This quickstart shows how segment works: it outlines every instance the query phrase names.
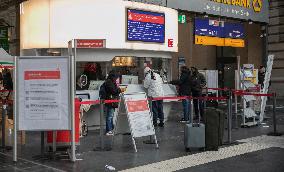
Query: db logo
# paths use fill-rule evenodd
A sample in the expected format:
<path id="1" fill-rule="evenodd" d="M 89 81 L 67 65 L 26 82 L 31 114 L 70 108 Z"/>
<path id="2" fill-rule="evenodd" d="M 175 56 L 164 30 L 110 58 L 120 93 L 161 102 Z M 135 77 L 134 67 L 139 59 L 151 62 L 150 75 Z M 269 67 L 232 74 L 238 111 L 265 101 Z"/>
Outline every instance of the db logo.
<path id="1" fill-rule="evenodd" d="M 173 39 L 168 39 L 168 47 L 173 47 Z"/>
<path id="2" fill-rule="evenodd" d="M 260 12 L 262 7 L 262 0 L 253 0 L 253 8 L 255 12 Z"/>

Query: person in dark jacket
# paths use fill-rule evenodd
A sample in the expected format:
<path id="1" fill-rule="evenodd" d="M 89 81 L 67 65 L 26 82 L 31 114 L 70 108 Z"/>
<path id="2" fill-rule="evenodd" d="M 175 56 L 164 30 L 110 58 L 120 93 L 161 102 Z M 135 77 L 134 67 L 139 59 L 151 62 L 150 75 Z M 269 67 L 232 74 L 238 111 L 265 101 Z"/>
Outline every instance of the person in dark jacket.
<path id="1" fill-rule="evenodd" d="M 197 68 L 193 67 L 191 67 L 191 71 L 192 75 L 191 80 L 191 88 L 192 96 L 195 97 L 202 97 L 202 90 L 206 85 L 206 80 L 203 74 L 199 73 Z M 200 99 L 194 99 L 193 101 L 196 118 L 198 118 L 198 117 L 199 112 L 202 120 L 203 118 L 204 110 L 203 101 Z"/>
<path id="2" fill-rule="evenodd" d="M 182 66 L 181 69 L 181 75 L 179 80 L 175 80 L 170 82 L 170 84 L 177 85 L 178 85 L 179 89 L 179 95 L 182 96 L 190 96 L 191 94 L 191 73 L 189 69 L 185 66 Z M 190 119 L 190 108 L 191 108 L 189 99 L 184 99 L 183 101 L 182 99 L 183 109 L 183 118 L 179 121 L 182 122 L 191 122 Z"/>
<path id="3" fill-rule="evenodd" d="M 119 95 L 121 92 L 120 88 L 117 86 L 116 81 L 118 77 L 115 73 L 114 71 L 111 71 L 108 76 L 104 84 L 106 95 L 105 99 L 108 100 L 119 99 Z M 114 129 L 113 120 L 114 113 L 116 108 L 118 107 L 118 103 L 112 103 L 108 104 L 105 104 L 106 122 L 106 135 L 108 135 L 109 136 L 114 134 L 112 130 Z"/>

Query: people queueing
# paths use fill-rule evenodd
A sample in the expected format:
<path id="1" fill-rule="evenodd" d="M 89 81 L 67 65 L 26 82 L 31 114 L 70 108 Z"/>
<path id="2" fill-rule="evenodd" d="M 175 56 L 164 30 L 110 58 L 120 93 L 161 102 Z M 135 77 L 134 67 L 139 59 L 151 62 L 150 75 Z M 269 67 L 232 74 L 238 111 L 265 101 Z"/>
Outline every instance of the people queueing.
<path id="1" fill-rule="evenodd" d="M 119 99 L 119 95 L 121 92 L 121 91 L 116 82 L 118 75 L 116 75 L 114 71 L 111 71 L 108 76 L 106 80 L 102 85 L 100 89 L 100 95 L 101 99 L 110 100 L 115 100 Z M 114 102 L 116 103 L 109 103 L 105 104 L 106 123 L 106 135 L 110 136 L 114 134 L 113 131 L 114 127 L 113 120 L 114 113 L 116 108 L 118 108 L 118 103 Z"/>
<path id="2" fill-rule="evenodd" d="M 191 67 L 191 88 L 192 96 L 196 98 L 202 97 L 202 90 L 206 85 L 206 80 L 203 74 L 199 73 L 197 68 L 193 67 Z M 196 117 L 194 118 L 198 118 L 198 114 L 200 114 L 201 120 L 203 119 L 204 110 L 203 101 L 200 99 L 193 99 L 194 109 Z"/>
<path id="3" fill-rule="evenodd" d="M 180 96 L 190 96 L 191 94 L 191 74 L 190 70 L 186 66 L 182 66 L 181 69 L 181 74 L 179 80 L 175 80 L 170 82 L 170 84 L 177 85 L 178 87 L 178 91 Z M 183 117 L 180 121 L 180 122 L 185 123 L 191 122 L 190 113 L 191 112 L 190 109 L 191 108 L 189 99 L 184 99 L 182 100 L 183 110 Z"/>
<path id="4" fill-rule="evenodd" d="M 147 66 L 144 70 L 145 78 L 144 82 L 144 86 L 147 90 L 148 94 L 148 97 L 151 98 L 163 97 L 164 95 L 163 87 L 162 86 L 163 82 L 161 76 L 157 73 L 153 71 L 148 67 Z M 159 125 L 160 127 L 164 127 L 164 121 L 163 104 L 163 100 L 153 100 L 152 103 L 153 120 L 153 124 L 155 127 Z M 159 124 L 157 123 L 158 119 L 159 117 Z"/>

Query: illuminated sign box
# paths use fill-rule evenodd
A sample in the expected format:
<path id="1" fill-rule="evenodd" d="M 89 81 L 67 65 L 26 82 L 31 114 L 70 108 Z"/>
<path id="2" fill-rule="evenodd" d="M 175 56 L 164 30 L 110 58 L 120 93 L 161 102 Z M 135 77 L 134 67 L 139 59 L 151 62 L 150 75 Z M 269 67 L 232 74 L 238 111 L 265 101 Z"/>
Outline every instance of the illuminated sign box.
<path id="1" fill-rule="evenodd" d="M 199 18 L 195 19 L 195 44 L 204 45 L 226 46 L 237 47 L 244 47 L 245 45 L 243 38 L 244 40 L 244 28 L 243 24 L 239 23 L 229 23 L 222 21 L 217 20 L 201 19 L 197 19 Z"/>
<path id="2" fill-rule="evenodd" d="M 210 45 L 221 46 L 225 46 L 225 43 L 224 38 L 215 37 L 203 36 L 197 36 L 196 34 L 195 39 L 195 44 L 204 45 Z"/>
<path id="3" fill-rule="evenodd" d="M 127 9 L 127 40 L 130 41 L 138 41 L 147 42 L 164 43 L 165 41 L 165 14 L 163 13 L 152 12 L 139 10 L 131 9 Z"/>

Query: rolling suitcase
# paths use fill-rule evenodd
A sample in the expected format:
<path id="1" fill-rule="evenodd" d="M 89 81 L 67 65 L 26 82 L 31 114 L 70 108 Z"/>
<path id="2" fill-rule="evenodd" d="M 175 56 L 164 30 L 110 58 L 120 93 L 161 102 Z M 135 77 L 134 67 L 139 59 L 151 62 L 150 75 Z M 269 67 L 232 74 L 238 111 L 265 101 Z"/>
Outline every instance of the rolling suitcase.
<path id="1" fill-rule="evenodd" d="M 204 150 L 205 148 L 205 125 L 201 123 L 200 122 L 200 115 L 199 113 L 199 118 L 198 123 L 192 123 L 194 122 L 185 125 L 184 138 L 184 142 L 186 151 L 190 151 L 193 148 L 197 149 L 201 149 Z"/>
<path id="2" fill-rule="evenodd" d="M 215 108 L 207 108 L 205 111 L 205 132 L 205 136 L 206 150 L 213 150 L 217 151 L 219 146 L 221 146 L 223 142 L 224 126 L 224 124 L 225 116 L 223 112 Z"/>

